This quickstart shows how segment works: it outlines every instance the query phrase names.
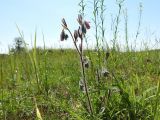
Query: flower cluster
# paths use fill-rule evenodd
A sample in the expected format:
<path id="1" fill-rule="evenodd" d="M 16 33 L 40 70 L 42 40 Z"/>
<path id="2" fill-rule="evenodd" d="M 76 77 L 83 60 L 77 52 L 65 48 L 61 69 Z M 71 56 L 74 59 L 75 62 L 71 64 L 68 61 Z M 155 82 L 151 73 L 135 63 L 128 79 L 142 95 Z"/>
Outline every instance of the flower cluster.
<path id="1" fill-rule="evenodd" d="M 83 51 L 83 38 L 84 38 L 86 34 L 88 29 L 90 29 L 90 22 L 89 22 L 85 20 L 84 21 L 82 15 L 78 15 L 78 16 L 77 20 L 79 24 L 78 29 L 74 30 L 74 33 L 72 33 L 68 27 L 67 23 L 63 17 L 62 22 L 62 27 L 63 27 L 62 31 L 60 35 L 60 40 L 62 41 L 67 40 L 68 36 L 65 32 L 66 31 L 68 31 L 73 41 L 75 47 L 80 59 L 81 65 L 81 69 L 82 77 L 79 82 L 79 84 L 80 90 L 81 90 L 86 94 L 89 107 L 91 114 L 93 114 L 93 111 L 90 98 L 88 91 L 88 87 L 86 78 L 85 73 L 85 68 L 88 68 L 89 66 L 89 58 L 85 57 L 84 58 Z M 78 41 L 79 40 L 81 41 Z"/>
<path id="2" fill-rule="evenodd" d="M 74 30 L 73 39 L 74 37 L 74 42 L 77 42 L 78 40 L 79 37 L 82 41 L 83 39 L 83 37 L 86 33 L 89 28 L 90 30 L 90 22 L 89 22 L 85 20 L 83 20 L 82 15 L 78 15 L 77 22 L 78 20 L 79 25 L 78 30 Z M 62 31 L 60 35 L 60 40 L 62 41 L 67 40 L 68 36 L 65 32 L 64 30 L 68 30 L 70 33 L 70 30 L 69 30 L 66 22 L 64 18 L 62 20 L 62 24 L 63 28 Z M 81 46 L 78 47 L 81 48 Z"/>

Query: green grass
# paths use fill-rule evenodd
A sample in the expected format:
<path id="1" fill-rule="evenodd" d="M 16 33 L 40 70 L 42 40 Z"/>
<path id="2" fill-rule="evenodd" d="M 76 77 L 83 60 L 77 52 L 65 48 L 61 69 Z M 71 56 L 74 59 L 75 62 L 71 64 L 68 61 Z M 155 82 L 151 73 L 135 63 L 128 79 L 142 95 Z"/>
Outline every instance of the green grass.
<path id="1" fill-rule="evenodd" d="M 94 108 L 94 116 L 89 116 L 86 104 L 85 95 L 79 88 L 79 81 L 81 76 L 79 59 L 75 50 L 68 49 L 60 50 L 41 50 L 37 49 L 36 54 L 36 72 L 28 53 L 23 52 L 18 54 L 8 55 L 0 55 L 0 119 L 15 120 L 29 120 L 36 119 L 36 103 L 43 120 L 64 119 L 96 119 L 94 120 L 103 119 L 109 120 L 130 119 L 139 119 L 143 120 L 146 119 L 151 120 L 160 118 L 159 91 L 158 84 L 160 81 L 160 51 L 126 52 L 110 52 L 110 56 L 105 64 L 101 59 L 104 68 L 105 67 L 109 70 L 110 74 L 107 78 L 102 78 L 100 79 L 103 84 L 97 84 L 96 78 L 97 58 L 96 52 L 92 51 L 85 51 L 85 55 L 90 57 L 91 63 L 89 69 L 86 70 L 91 99 Z M 36 73 L 39 78 L 39 82 L 37 83 Z M 102 113 L 102 106 L 106 108 Z M 35 56 L 31 54 L 34 51 L 30 51 L 31 57 Z"/>
<path id="2" fill-rule="evenodd" d="M 105 26 L 105 13 L 106 7 L 103 0 L 94 0 L 92 4 L 93 9 L 91 17 L 93 26 L 91 26 L 94 30 L 94 41 L 96 41 L 96 50 L 83 49 L 84 42 L 88 45 L 88 41 L 86 33 L 90 28 L 89 22 L 84 21 L 85 19 L 85 12 L 88 4 L 85 0 L 81 0 L 79 4 L 80 9 L 77 21 L 79 22 L 77 29 L 73 34 L 63 17 L 62 22 L 62 30 L 60 40 L 63 41 L 68 38 L 68 32 L 73 41 L 75 49 L 46 49 L 44 44 L 44 49 L 36 48 L 36 31 L 34 38 L 34 47 L 32 50 L 28 50 L 24 41 L 24 37 L 18 26 L 17 26 L 21 39 L 25 45 L 22 51 L 15 51 L 15 54 L 4 55 L 0 55 L 0 119 L 5 120 L 87 120 L 160 120 L 160 54 L 160 50 L 146 50 L 138 52 L 133 51 L 137 49 L 136 42 L 139 38 L 139 35 L 141 24 L 142 4 L 140 3 L 139 18 L 136 35 L 135 36 L 135 47 L 133 44 L 130 49 L 128 38 L 128 19 L 127 10 L 124 16 L 125 30 L 126 52 L 121 52 L 119 44 L 118 45 L 120 23 L 123 9 L 124 0 L 116 0 L 118 10 L 114 21 L 111 25 L 113 27 L 112 44 L 108 45 L 109 40 L 105 40 L 106 29 Z"/>

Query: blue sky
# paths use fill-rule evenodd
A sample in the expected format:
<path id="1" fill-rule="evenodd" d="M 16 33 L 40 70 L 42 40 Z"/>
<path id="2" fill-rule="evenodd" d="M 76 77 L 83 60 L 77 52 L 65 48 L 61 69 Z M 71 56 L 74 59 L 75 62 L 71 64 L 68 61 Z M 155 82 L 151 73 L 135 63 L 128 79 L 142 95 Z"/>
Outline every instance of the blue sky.
<path id="1" fill-rule="evenodd" d="M 47 47 L 55 47 L 57 48 L 64 45 L 65 46 L 72 47 L 71 41 L 68 41 L 62 44 L 59 40 L 59 35 L 61 31 L 61 19 L 64 17 L 68 23 L 72 30 L 78 27 L 73 23 L 76 23 L 76 19 L 79 9 L 80 9 L 78 5 L 79 0 L 1 0 L 0 7 L 0 52 L 8 52 L 8 45 L 12 45 L 14 38 L 19 36 L 18 30 L 16 29 L 16 23 L 24 33 L 25 41 L 31 46 L 33 40 L 32 39 L 34 35 L 35 29 L 37 32 L 37 46 L 43 46 L 42 33 L 43 31 L 45 38 L 45 43 Z M 149 38 L 154 39 L 154 37 L 159 38 L 160 28 L 160 13 L 159 15 L 160 7 L 160 0 L 126 0 L 123 9 L 127 8 L 128 12 L 128 22 L 130 40 L 135 34 L 137 28 L 139 12 L 138 10 L 139 4 L 141 1 L 143 5 L 142 19 L 141 30 L 141 37 L 145 39 Z M 106 26 L 108 34 L 110 30 L 110 25 L 111 15 L 115 16 L 117 13 L 117 7 L 115 3 L 116 0 L 105 0 L 106 8 Z M 87 2 L 86 18 L 90 21 L 92 26 L 92 6 L 90 2 Z M 124 28 L 122 26 L 118 29 L 123 31 Z M 121 19 L 123 25 L 123 15 Z M 89 42 L 92 43 L 92 41 Z"/>

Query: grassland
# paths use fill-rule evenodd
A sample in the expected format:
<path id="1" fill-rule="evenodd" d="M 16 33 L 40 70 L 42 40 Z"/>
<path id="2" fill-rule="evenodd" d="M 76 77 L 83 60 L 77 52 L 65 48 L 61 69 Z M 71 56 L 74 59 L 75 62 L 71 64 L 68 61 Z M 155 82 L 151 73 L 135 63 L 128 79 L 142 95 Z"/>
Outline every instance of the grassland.
<path id="1" fill-rule="evenodd" d="M 160 50 L 154 51 L 132 52 L 121 52 L 109 51 L 110 53 L 109 57 L 104 63 L 104 59 L 101 59 L 101 65 L 106 68 L 110 72 L 109 76 L 99 79 L 101 84 L 97 84 L 97 74 L 96 74 L 98 63 L 97 51 L 85 51 L 84 54 L 89 57 L 90 61 L 89 67 L 86 71 L 88 82 L 89 90 L 94 112 L 93 116 L 89 116 L 85 98 L 85 94 L 79 87 L 79 82 L 81 75 L 78 55 L 77 55 L 75 50 L 68 49 L 58 50 L 44 50 L 36 49 L 36 55 L 34 50 L 30 51 L 29 53 L 25 52 L 9 55 L 0 55 L 0 119 L 7 120 L 26 120 L 41 119 L 40 116 L 45 120 L 64 119 L 92 119 L 99 120 L 97 119 L 112 120 L 128 119 L 135 120 L 151 120 L 160 118 L 159 91 L 158 84 L 160 80 Z M 105 58 L 105 54 L 102 50 L 101 58 Z M 39 114 L 35 114 L 38 109 Z"/>
<path id="2" fill-rule="evenodd" d="M 0 55 L 0 119 L 5 120 L 160 120 L 160 50 L 147 50 L 136 52 L 136 44 L 139 39 L 141 25 L 142 5 L 140 2 L 139 11 L 139 19 L 137 29 L 134 40 L 135 44 L 130 49 L 129 37 L 127 8 L 123 15 L 124 10 L 123 5 L 126 0 L 116 0 L 117 10 L 117 14 L 112 19 L 111 27 L 111 39 L 106 40 L 105 15 L 106 6 L 104 0 L 93 0 L 92 7 L 92 15 L 90 14 L 92 25 L 85 18 L 86 14 L 85 12 L 87 7 L 90 8 L 87 1 L 83 0 L 80 0 L 79 6 L 80 8 L 78 16 L 76 19 L 79 22 L 74 24 L 79 28 L 75 30 L 73 34 L 68 24 L 63 17 L 62 21 L 62 30 L 60 34 L 60 38 L 61 42 L 65 40 L 69 37 L 71 38 L 75 49 L 46 49 L 44 44 L 44 49 L 40 48 L 36 48 L 36 40 L 37 42 L 36 31 L 34 38 L 34 47 L 28 50 L 23 33 L 17 26 L 20 36 L 21 43 L 25 43 L 22 50 L 20 50 L 20 46 L 13 48 L 14 53 Z M 84 43 L 88 44 L 87 34 L 89 29 L 92 29 L 93 33 L 92 37 L 95 44 L 95 50 L 84 50 Z M 120 51 L 118 40 L 120 36 L 124 36 L 124 39 L 126 50 L 125 52 Z M 124 31 L 124 35 L 120 35 L 119 29 L 121 20 L 123 16 Z M 107 43 L 113 43 L 110 45 Z"/>

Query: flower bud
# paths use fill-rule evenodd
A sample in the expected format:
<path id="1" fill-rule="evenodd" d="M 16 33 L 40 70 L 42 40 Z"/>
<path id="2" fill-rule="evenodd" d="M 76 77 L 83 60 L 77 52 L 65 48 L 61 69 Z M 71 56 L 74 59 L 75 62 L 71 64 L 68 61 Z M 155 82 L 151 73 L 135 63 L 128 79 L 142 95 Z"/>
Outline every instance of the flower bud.
<path id="1" fill-rule="evenodd" d="M 60 41 L 64 41 L 65 35 L 65 33 L 63 29 L 60 35 Z"/>
<path id="2" fill-rule="evenodd" d="M 82 38 L 82 30 L 80 26 L 79 25 L 78 31 L 78 35 L 81 40 Z"/>
<path id="3" fill-rule="evenodd" d="M 82 25 L 82 14 L 81 16 L 79 13 L 78 18 L 77 20 L 80 25 Z"/>
<path id="4" fill-rule="evenodd" d="M 74 32 L 74 37 L 76 42 L 77 40 L 77 39 L 79 35 L 78 36 L 78 31 L 76 29 Z"/>
<path id="5" fill-rule="evenodd" d="M 66 29 L 67 28 L 67 24 L 64 18 L 62 20 L 62 26 Z"/>

